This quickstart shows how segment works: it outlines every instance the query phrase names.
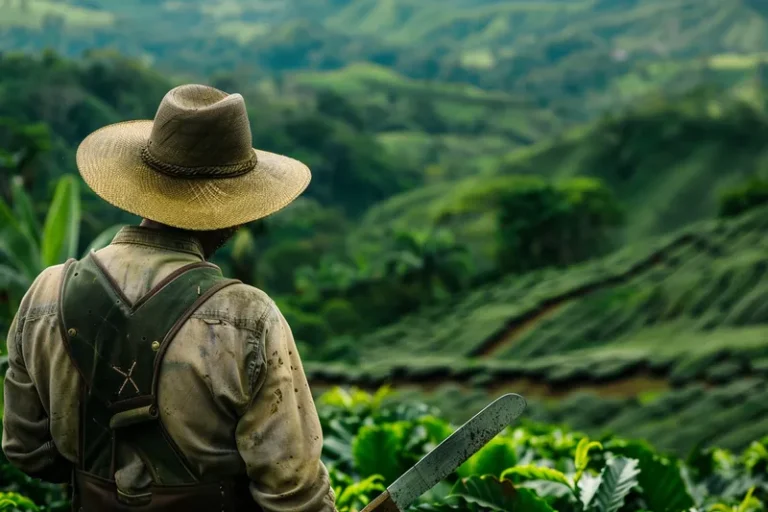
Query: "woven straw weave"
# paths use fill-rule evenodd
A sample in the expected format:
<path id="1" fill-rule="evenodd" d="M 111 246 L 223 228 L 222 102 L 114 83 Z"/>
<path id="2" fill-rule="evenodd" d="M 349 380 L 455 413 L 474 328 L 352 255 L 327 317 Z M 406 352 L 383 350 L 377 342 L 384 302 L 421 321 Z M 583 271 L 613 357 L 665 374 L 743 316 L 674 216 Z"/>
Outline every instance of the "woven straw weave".
<path id="1" fill-rule="evenodd" d="M 239 94 L 229 95 L 216 89 L 200 85 L 184 85 L 171 90 L 162 101 L 154 120 L 131 121 L 107 126 L 89 135 L 78 148 L 77 165 L 86 183 L 104 200 L 125 211 L 171 226 L 193 230 L 213 230 L 244 224 L 271 214 L 286 206 L 305 190 L 312 178 L 309 169 L 297 160 L 253 148 L 251 130 L 244 100 Z"/>

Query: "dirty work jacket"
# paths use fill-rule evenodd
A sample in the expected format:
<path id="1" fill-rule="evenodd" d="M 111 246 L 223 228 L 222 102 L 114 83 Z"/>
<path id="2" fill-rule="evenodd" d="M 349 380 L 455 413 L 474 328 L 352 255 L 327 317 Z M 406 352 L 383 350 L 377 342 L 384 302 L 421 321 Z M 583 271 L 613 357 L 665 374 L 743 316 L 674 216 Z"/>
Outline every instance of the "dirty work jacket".
<path id="1" fill-rule="evenodd" d="M 252 497 L 266 511 L 334 512 L 335 508 L 327 470 L 320 460 L 322 434 L 317 413 L 290 328 L 272 300 L 260 290 L 241 283 L 222 289 L 199 308 L 177 333 L 166 354 L 160 370 L 159 401 L 160 417 L 176 444 L 201 476 L 249 474 Z M 72 466 L 78 459 L 78 439 L 79 377 L 67 353 L 58 328 L 57 303 L 63 265 L 47 268 L 35 281 L 27 293 L 12 324 L 7 341 L 9 365 L 5 381 L 2 449 L 9 461 L 28 474 L 53 481 L 68 481 Z M 122 229 L 109 246 L 95 253 L 130 301 L 137 300 L 171 272 L 187 264 L 203 260 L 201 245 L 193 238 L 133 226 Z M 116 483 L 123 490 L 136 494 L 150 485 L 150 475 L 138 455 L 125 446 L 117 455 Z"/>

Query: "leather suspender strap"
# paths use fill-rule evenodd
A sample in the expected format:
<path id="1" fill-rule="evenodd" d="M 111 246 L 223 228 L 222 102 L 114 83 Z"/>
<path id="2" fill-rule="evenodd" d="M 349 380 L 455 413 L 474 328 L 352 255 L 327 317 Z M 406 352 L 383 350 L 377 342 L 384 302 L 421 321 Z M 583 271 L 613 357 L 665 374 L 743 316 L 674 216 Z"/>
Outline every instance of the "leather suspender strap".
<path id="1" fill-rule="evenodd" d="M 242 283 L 238 280 L 222 280 L 211 286 L 208 290 L 201 294 L 197 300 L 175 321 L 161 343 L 158 353 L 155 359 L 154 366 L 152 386 L 152 395 L 155 400 L 153 405 L 157 406 L 157 394 L 159 382 L 159 374 L 160 366 L 167 350 L 172 340 L 184 324 L 200 306 L 216 293 L 224 288 L 232 285 Z"/>
<path id="2" fill-rule="evenodd" d="M 135 304 L 131 304 L 92 252 L 82 260 L 67 262 L 61 288 L 59 305 L 60 325 L 67 350 L 81 377 L 85 391 L 82 402 L 80 468 L 87 473 L 111 480 L 115 472 L 115 442 L 124 442 L 132 446 L 144 460 L 157 485 L 180 485 L 194 483 L 198 480 L 159 420 L 157 405 L 157 393 L 161 363 L 169 345 L 182 326 L 199 307 L 218 291 L 240 281 L 224 279 L 218 267 L 205 263 L 195 263 L 178 269 Z"/>

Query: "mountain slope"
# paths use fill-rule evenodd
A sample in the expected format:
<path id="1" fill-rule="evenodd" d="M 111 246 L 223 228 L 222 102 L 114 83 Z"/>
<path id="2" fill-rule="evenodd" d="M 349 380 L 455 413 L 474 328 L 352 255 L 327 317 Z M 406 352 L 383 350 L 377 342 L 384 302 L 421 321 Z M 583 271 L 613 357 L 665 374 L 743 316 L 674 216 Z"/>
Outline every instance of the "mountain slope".
<path id="1" fill-rule="evenodd" d="M 572 130 L 550 140 L 511 152 L 489 168 L 488 172 L 451 183 L 445 183 L 406 192 L 374 206 L 360 223 L 357 231 L 351 238 L 352 246 L 364 245 L 381 237 L 377 226 L 391 225 L 409 229 L 426 229 L 436 226 L 450 227 L 473 251 L 480 267 L 488 266 L 495 251 L 496 199 L 507 187 L 515 186 L 515 175 L 542 175 L 557 180 L 583 175 L 599 177 L 613 189 L 629 215 L 623 237 L 629 240 L 665 233 L 716 214 L 719 195 L 723 189 L 755 174 L 765 176 L 768 171 L 768 152 L 763 141 L 768 135 L 768 118 L 763 107 L 716 91 L 702 90 L 682 97 L 658 97 L 638 105 L 633 109 Z"/>
<path id="2" fill-rule="evenodd" d="M 108 45 L 126 53 L 155 60 L 164 67 L 178 71 L 207 73 L 246 66 L 274 71 L 304 69 L 334 69 L 363 60 L 391 67 L 410 77 L 474 83 L 483 87 L 525 93 L 550 106 L 604 92 L 611 83 L 644 63 L 704 57 L 722 53 L 751 53 L 768 51 L 768 4 L 761 0 L 543 0 L 339 0 L 320 2 L 313 0 L 262 1 L 230 0 L 143 1 L 71 0 L 9 0 L 0 5 L 0 49 L 41 49 L 49 46 L 68 54 L 78 54 L 91 45 Z"/>
<path id="3" fill-rule="evenodd" d="M 313 386 L 347 383 L 373 387 L 388 382 L 439 402 L 450 399 L 455 417 L 465 419 L 493 394 L 518 391 L 535 403 L 532 416 L 566 422 L 595 431 L 614 428 L 624 435 L 652 438 L 665 448 L 683 452 L 699 442 L 738 447 L 749 441 L 758 427 L 768 426 L 768 324 L 768 210 L 763 208 L 734 220 L 705 222 L 659 240 L 629 247 L 605 259 L 561 271 L 546 271 L 519 277 L 511 276 L 407 317 L 397 323 L 358 338 L 355 343 L 361 363 L 353 367 L 306 363 Z M 707 421 L 690 422 L 708 408 L 713 416 Z"/>
<path id="4" fill-rule="evenodd" d="M 424 169 L 432 164 L 433 177 L 442 179 L 468 176 L 479 172 L 511 150 L 546 138 L 563 129 L 567 121 L 560 119 L 551 111 L 534 104 L 524 96 L 485 91 L 473 86 L 410 79 L 385 67 L 360 63 L 336 71 L 318 72 L 297 72 L 286 77 L 287 90 L 300 94 L 306 90 L 314 94 L 333 94 L 324 102 L 352 102 L 363 117 L 358 121 L 368 129 L 378 134 L 379 140 L 389 148 L 393 158 L 405 158 L 412 166 Z"/>

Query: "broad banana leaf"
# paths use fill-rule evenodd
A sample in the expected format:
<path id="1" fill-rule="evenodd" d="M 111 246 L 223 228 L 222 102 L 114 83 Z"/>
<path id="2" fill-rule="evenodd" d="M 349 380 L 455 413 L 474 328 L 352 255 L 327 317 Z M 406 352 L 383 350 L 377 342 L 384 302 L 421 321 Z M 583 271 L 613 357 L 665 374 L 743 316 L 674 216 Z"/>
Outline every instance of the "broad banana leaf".
<path id="1" fill-rule="evenodd" d="M 79 192 L 79 184 L 73 175 L 66 175 L 60 179 L 56 187 L 51 205 L 43 229 L 43 237 L 41 247 L 43 267 L 48 267 L 62 262 L 69 258 L 76 256 L 78 246 L 81 215 L 81 206 Z"/>
<path id="2" fill-rule="evenodd" d="M 34 240 L 40 240 L 42 233 L 40 224 L 36 216 L 31 198 L 23 188 L 23 181 L 20 176 L 16 176 L 11 181 L 11 191 L 14 211 L 22 229 L 25 229 Z"/>
<path id="3" fill-rule="evenodd" d="M 0 197 L 0 255 L 20 274 L 30 282 L 37 276 L 41 268 L 41 259 L 39 245 L 27 229 L 24 229 L 10 207 Z"/>

